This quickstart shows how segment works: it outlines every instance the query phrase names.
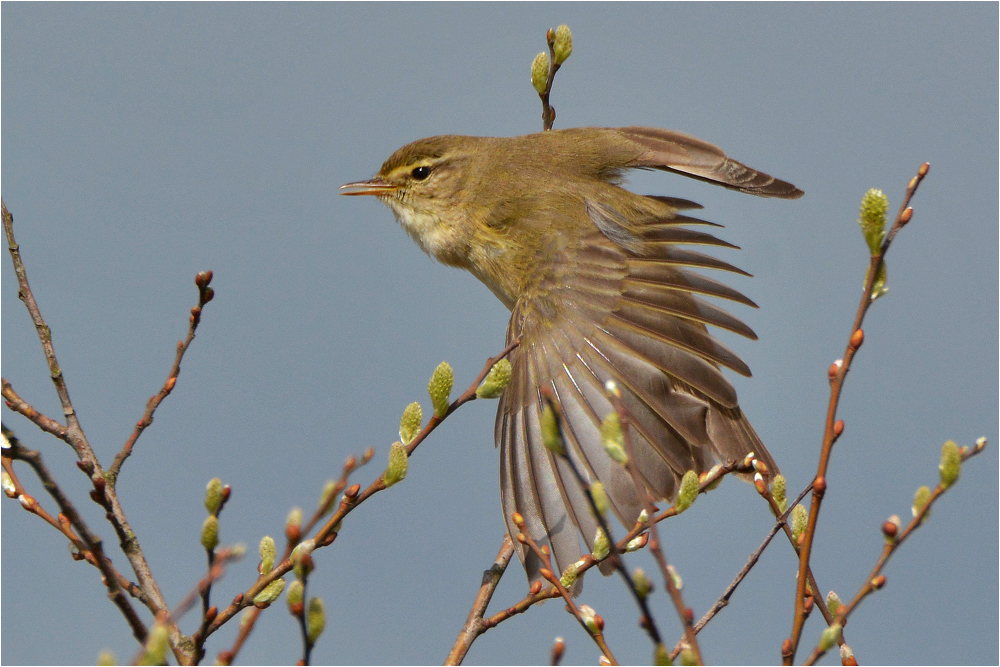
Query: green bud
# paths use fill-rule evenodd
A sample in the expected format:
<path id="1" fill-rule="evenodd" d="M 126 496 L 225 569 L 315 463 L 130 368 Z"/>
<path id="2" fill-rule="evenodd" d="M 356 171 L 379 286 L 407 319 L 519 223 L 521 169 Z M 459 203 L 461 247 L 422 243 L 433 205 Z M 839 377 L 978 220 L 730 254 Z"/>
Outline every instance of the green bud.
<path id="1" fill-rule="evenodd" d="M 601 631 L 596 619 L 596 612 L 591 606 L 583 604 L 585 605 L 580 605 L 578 609 L 586 627 L 593 634 L 600 634 Z"/>
<path id="2" fill-rule="evenodd" d="M 254 605 L 269 605 L 279 598 L 285 586 L 285 579 L 279 578 L 269 584 L 253 598 Z"/>
<path id="3" fill-rule="evenodd" d="M 603 485 L 600 481 L 595 481 L 590 484 L 590 489 L 595 505 L 602 516 L 606 515 L 609 505 L 609 499 Z"/>
<path id="4" fill-rule="evenodd" d="M 669 652 L 661 642 L 656 645 L 654 660 L 654 664 L 658 666 L 669 666 L 673 664 L 669 656 Z"/>
<path id="5" fill-rule="evenodd" d="M 219 542 L 218 533 L 219 533 L 218 518 L 214 515 L 209 515 L 205 520 L 202 527 L 200 540 L 202 545 L 206 550 L 211 551 L 215 549 Z"/>
<path id="6" fill-rule="evenodd" d="M 880 189 L 869 189 L 863 197 L 860 206 L 859 222 L 863 235 L 872 255 L 877 254 L 881 248 L 882 243 L 885 237 L 885 227 L 889 201 Z"/>
<path id="7" fill-rule="evenodd" d="M 913 516 L 916 517 L 922 512 L 929 502 L 931 497 L 931 490 L 926 486 L 921 486 L 916 492 L 913 500 L 912 511 Z M 924 514 L 925 521 L 930 515 L 929 511 Z"/>
<path id="8" fill-rule="evenodd" d="M 298 614 L 294 608 L 296 605 L 301 604 L 304 599 L 304 595 L 305 585 L 300 579 L 295 579 L 288 585 L 288 589 L 286 595 L 286 602 L 290 612 L 293 616 Z"/>
<path id="9" fill-rule="evenodd" d="M 601 528 L 598 528 L 595 535 L 593 550 L 592 554 L 595 560 L 600 561 L 608 557 L 610 553 L 610 544 L 607 536 Z"/>
<path id="10" fill-rule="evenodd" d="M 544 52 L 540 52 L 535 58 L 531 67 L 531 81 L 534 88 L 540 95 L 544 93 L 546 89 L 549 70 L 549 59 L 548 54 Z"/>
<path id="11" fill-rule="evenodd" d="M 150 630 L 147 639 L 143 654 L 139 660 L 138 665 L 161 665 L 166 664 L 167 654 L 170 646 L 169 641 L 169 633 L 166 627 L 160 623 L 156 623 Z"/>
<path id="12" fill-rule="evenodd" d="M 454 376 L 451 366 L 444 360 L 434 371 L 428 385 L 428 390 L 432 403 L 435 416 L 442 419 L 448 411 L 450 394 L 453 386 Z"/>
<path id="13" fill-rule="evenodd" d="M 802 504 L 797 504 L 792 510 L 790 520 L 793 537 L 797 540 L 805 531 L 808 524 L 808 512 Z"/>
<path id="14" fill-rule="evenodd" d="M 110 649 L 104 649 L 99 653 L 96 664 L 99 666 L 113 666 L 119 664 L 115 655 Z"/>
<path id="15" fill-rule="evenodd" d="M 383 474 L 383 481 L 386 487 L 390 487 L 405 478 L 407 472 L 408 460 L 408 455 L 402 443 L 396 441 L 390 448 L 387 467 Z"/>
<path id="16" fill-rule="evenodd" d="M 954 441 L 949 440 L 943 445 L 942 449 L 941 460 L 939 465 L 941 486 L 946 489 L 952 485 L 959 478 L 961 463 L 961 454 L 957 445 Z"/>
<path id="17" fill-rule="evenodd" d="M 678 656 L 680 664 L 686 667 L 690 667 L 698 664 L 697 658 L 695 652 L 689 647 L 685 647 Z"/>
<path id="18" fill-rule="evenodd" d="M 819 647 L 821 651 L 827 651 L 837 644 L 840 637 L 842 628 L 841 625 L 835 623 L 825 628 L 821 635 L 819 643 Z"/>
<path id="19" fill-rule="evenodd" d="M 889 289 L 886 284 L 887 282 L 887 269 L 886 262 L 883 260 L 879 265 L 876 275 L 875 280 L 873 281 L 870 299 L 874 301 L 888 293 Z M 870 272 L 870 266 L 866 273 L 865 282 L 867 283 L 868 276 Z"/>
<path id="20" fill-rule="evenodd" d="M 207 510 L 211 515 L 217 515 L 222 504 L 224 489 L 223 484 L 220 478 L 216 477 L 210 480 L 207 485 L 204 503 Z"/>
<path id="21" fill-rule="evenodd" d="M 675 507 L 676 514 L 680 514 L 691 506 L 697 498 L 699 491 L 699 482 L 698 475 L 693 470 L 689 470 L 683 476 L 677 496 Z"/>
<path id="22" fill-rule="evenodd" d="M 324 605 L 320 597 L 312 597 L 309 601 L 307 613 L 307 635 L 309 642 L 314 644 L 324 630 L 326 622 Z"/>
<path id="23" fill-rule="evenodd" d="M 636 568 L 632 576 L 636 591 L 641 599 L 645 599 L 652 590 L 652 585 L 646 574 L 642 568 Z"/>
<path id="24" fill-rule="evenodd" d="M 579 562 L 571 564 L 565 568 L 560 578 L 560 582 L 562 586 L 570 590 L 575 583 L 578 575 L 579 567 Z"/>
<path id="25" fill-rule="evenodd" d="M 628 552 L 632 552 L 636 551 L 645 546 L 649 539 L 644 535 L 640 535 L 632 539 L 626 544 L 625 551 Z"/>
<path id="26" fill-rule="evenodd" d="M 637 522 L 644 524 L 648 523 L 649 519 L 649 515 L 647 510 L 643 509 L 640 513 Z"/>
<path id="27" fill-rule="evenodd" d="M 717 477 L 716 476 L 715 480 L 705 487 L 705 492 L 707 492 L 716 489 L 721 483 L 725 476 L 726 475 L 721 475 Z M 722 467 L 720 464 L 716 464 L 709 470 L 707 476 L 711 476 L 715 474 Z"/>
<path id="28" fill-rule="evenodd" d="M 512 366 L 508 359 L 504 358 L 495 363 L 476 392 L 477 397 L 481 399 L 491 399 L 498 398 L 509 383 L 512 375 Z"/>
<path id="29" fill-rule="evenodd" d="M 567 25 L 564 24 L 557 27 L 555 31 L 555 37 L 553 45 L 554 60 L 557 65 L 560 65 L 566 61 L 571 54 L 573 49 L 572 36 L 571 32 Z"/>
<path id="30" fill-rule="evenodd" d="M 303 580 L 308 577 L 313 569 L 313 562 L 311 554 L 315 547 L 315 540 L 309 539 L 298 544 L 293 550 L 290 556 L 293 566 L 293 571 L 298 579 Z"/>
<path id="31" fill-rule="evenodd" d="M 17 498 L 17 493 L 16 488 L 10 475 L 4 470 L 0 475 L 0 484 L 5 495 L 10 498 Z"/>
<path id="32" fill-rule="evenodd" d="M 781 513 L 784 513 L 787 508 L 786 483 L 786 479 L 781 475 L 779 474 L 774 477 L 772 484 L 772 495 Z"/>
<path id="33" fill-rule="evenodd" d="M 628 462 L 628 458 L 624 448 L 624 436 L 619 418 L 617 412 L 612 412 L 603 420 L 601 428 L 602 441 L 606 451 L 611 458 L 621 465 L 625 466 Z"/>
<path id="34" fill-rule="evenodd" d="M 828 594 L 826 600 L 826 604 L 829 611 L 831 615 L 836 616 L 838 608 L 843 604 L 840 598 L 835 592 L 831 590 Z"/>
<path id="35" fill-rule="evenodd" d="M 336 490 L 336 481 L 331 479 L 326 482 L 320 496 L 318 508 L 321 513 L 321 516 L 327 514 L 332 510 L 334 503 L 334 494 Z"/>
<path id="36" fill-rule="evenodd" d="M 273 568 L 276 557 L 276 545 L 274 539 L 269 536 L 264 536 L 260 542 L 259 547 L 259 554 L 261 559 L 260 568 L 260 574 L 265 575 L 269 573 Z"/>
<path id="37" fill-rule="evenodd" d="M 546 404 L 541 413 L 540 418 L 540 428 L 544 445 L 549 451 L 560 456 L 565 456 L 566 452 L 557 416 L 551 405 Z"/>
<path id="38" fill-rule="evenodd" d="M 407 445 L 420 433 L 422 424 L 422 410 L 421 405 L 417 402 L 413 402 L 406 407 L 402 414 L 400 422 L 399 434 L 402 444 Z"/>
<path id="39" fill-rule="evenodd" d="M 678 590 L 683 590 L 683 582 L 681 577 L 673 565 L 669 564 L 667 566 L 667 570 L 670 577 L 674 586 Z"/>
<path id="40" fill-rule="evenodd" d="M 291 526 L 300 527 L 302 523 L 303 515 L 302 509 L 294 506 L 287 516 L 286 521 L 286 527 Z"/>

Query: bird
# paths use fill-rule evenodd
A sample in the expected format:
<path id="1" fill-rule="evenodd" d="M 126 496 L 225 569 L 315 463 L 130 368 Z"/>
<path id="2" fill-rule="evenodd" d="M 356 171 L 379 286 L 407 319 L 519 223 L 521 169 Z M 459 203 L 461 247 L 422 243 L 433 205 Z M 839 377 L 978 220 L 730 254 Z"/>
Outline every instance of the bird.
<path id="1" fill-rule="evenodd" d="M 520 342 L 510 353 L 511 377 L 499 400 L 493 436 L 500 453 L 501 508 L 506 526 L 530 581 L 539 580 L 543 561 L 515 537 L 522 531 L 551 552 L 552 566 L 562 573 L 593 547 L 600 525 L 567 461 L 544 446 L 539 422 L 549 395 L 559 404 L 567 454 L 587 482 L 599 481 L 605 489 L 609 509 L 626 528 L 634 526 L 648 499 L 673 501 L 685 471 L 705 472 L 716 462 L 744 459 L 751 451 L 774 475 L 779 468 L 738 405 L 736 391 L 721 369 L 750 377 L 750 367 L 711 334 L 709 325 L 756 340 L 753 330 L 706 296 L 756 308 L 752 300 L 699 269 L 749 274 L 696 248 L 737 248 L 704 229 L 721 226 L 689 215 L 701 205 L 675 197 L 635 194 L 623 186 L 625 172 L 635 169 L 667 171 L 759 197 L 799 198 L 804 191 L 730 158 L 717 146 L 679 132 L 649 127 L 583 127 L 512 137 L 434 136 L 410 143 L 390 155 L 373 178 L 340 186 L 344 195 L 371 195 L 385 203 L 418 246 L 441 263 L 471 271 L 511 312 L 506 339 Z M 613 381 L 629 416 L 628 432 L 642 489 L 624 467 L 609 457 L 602 444 L 601 423 L 615 409 L 605 389 Z"/>

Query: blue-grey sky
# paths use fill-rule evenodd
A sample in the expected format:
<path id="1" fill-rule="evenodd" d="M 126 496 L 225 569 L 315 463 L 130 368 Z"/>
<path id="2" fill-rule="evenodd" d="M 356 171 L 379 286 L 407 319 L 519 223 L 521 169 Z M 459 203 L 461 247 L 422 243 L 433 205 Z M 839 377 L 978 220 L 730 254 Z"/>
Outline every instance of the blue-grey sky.
<path id="1" fill-rule="evenodd" d="M 734 378 L 742 405 L 796 491 L 814 475 L 828 394 L 827 367 L 843 353 L 868 260 L 856 221 L 859 198 L 870 186 L 885 189 L 894 210 L 921 161 L 932 167 L 888 259 L 890 294 L 874 305 L 839 411 L 847 427 L 834 452 L 813 565 L 821 587 L 851 598 L 882 548 L 879 525 L 891 514 L 907 517 L 915 488 L 936 482 L 940 446 L 950 438 L 967 445 L 984 434 L 991 443 L 887 567 L 888 584 L 853 616 L 845 632 L 861 663 L 997 663 L 998 533 L 998 325 L 998 8 L 996 4 L 444 4 L 2 4 L 2 193 L 82 424 L 107 465 L 166 376 L 196 297 L 194 274 L 212 268 L 215 291 L 175 389 L 125 465 L 119 486 L 123 503 L 168 601 L 177 602 L 204 572 L 199 540 L 204 484 L 217 475 L 234 488 L 220 525 L 223 542 L 246 542 L 252 554 L 215 587 L 223 605 L 255 578 L 256 544 L 265 533 L 278 537 L 292 505 L 311 510 L 326 479 L 336 476 L 345 457 L 375 445 L 376 461 L 354 477 L 365 486 L 381 471 L 403 407 L 416 399 L 428 407 L 426 380 L 442 358 L 452 363 L 460 390 L 502 346 L 508 312 L 476 279 L 427 259 L 376 200 L 338 196 L 339 184 L 371 176 L 394 149 L 417 138 L 444 133 L 515 135 L 540 131 L 539 106 L 528 71 L 549 27 L 569 23 L 576 50 L 555 81 L 556 127 L 648 125 L 685 131 L 806 190 L 798 201 L 762 200 L 665 173 L 638 173 L 629 183 L 640 192 L 692 198 L 740 250 L 721 254 L 756 277 L 730 280 L 761 306 L 738 310 L 761 340 L 725 339 L 752 367 L 754 379 Z M 491 401 L 465 406 L 415 452 L 406 481 L 369 501 L 348 519 L 334 547 L 319 552 L 309 591 L 326 599 L 329 624 L 313 656 L 317 663 L 440 663 L 454 640 L 503 536 Z M 10 501 L 2 502 L 3 663 L 91 663 L 106 646 L 127 661 L 135 646 L 91 566 L 72 561 L 55 531 Z M 752 487 L 730 480 L 662 529 L 667 555 L 683 576 L 685 598 L 699 617 L 719 595 L 771 524 Z M 787 543 L 775 543 L 723 613 L 701 635 L 705 659 L 717 663 L 775 663 L 791 624 L 795 561 Z M 595 663 L 598 651 L 556 600 L 503 624 L 476 641 L 467 663 L 544 663 L 555 635 L 567 638 L 567 663 Z M 2 281 L 3 376 L 41 411 L 58 417 L 59 406 L 5 253 Z M 592 576 L 581 599 L 606 617 L 608 641 L 622 662 L 648 662 L 651 650 L 619 580 Z M 116 541 L 66 448 L 5 408 L 3 420 L 40 451 L 111 549 Z M 245 663 L 293 663 L 300 655 L 297 629 L 282 604 L 266 612 L 240 659 Z M 527 583 L 515 562 L 494 597 L 494 611 L 521 599 Z M 680 637 L 675 612 L 658 592 L 653 609 L 667 638 Z M 235 624 L 211 638 L 208 660 L 232 642 Z M 813 619 L 803 641 L 814 643 L 822 627 Z M 653 571 L 647 554 L 633 561 Z"/>

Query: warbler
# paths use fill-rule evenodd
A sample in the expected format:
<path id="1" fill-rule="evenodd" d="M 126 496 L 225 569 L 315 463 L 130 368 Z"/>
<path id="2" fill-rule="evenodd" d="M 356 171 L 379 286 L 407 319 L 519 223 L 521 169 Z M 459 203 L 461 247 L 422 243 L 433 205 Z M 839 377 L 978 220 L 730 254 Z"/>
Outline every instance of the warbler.
<path id="1" fill-rule="evenodd" d="M 512 376 L 499 401 L 494 436 L 500 451 L 501 504 L 506 525 L 530 580 L 538 580 L 541 561 L 515 537 L 522 530 L 540 545 L 548 545 L 557 573 L 581 558 L 580 537 L 591 552 L 599 525 L 567 462 L 544 446 L 541 433 L 542 387 L 548 387 L 561 409 L 566 452 L 587 480 L 602 482 L 611 512 L 629 529 L 646 505 L 646 495 L 671 502 L 686 470 L 705 471 L 715 463 L 742 458 L 751 452 L 774 474 L 779 469 L 738 405 L 737 396 L 722 367 L 750 377 L 749 366 L 708 332 L 709 325 L 757 339 L 750 327 L 704 297 L 715 297 L 756 308 L 755 303 L 733 288 L 691 269 L 714 269 L 749 275 L 734 266 L 689 246 L 736 248 L 700 228 L 719 226 L 687 215 L 700 205 L 680 198 L 638 195 L 621 186 L 627 169 L 653 169 L 672 172 L 761 197 L 800 198 L 800 189 L 731 159 L 717 146 L 677 132 L 647 127 L 557 129 L 513 138 L 435 136 L 403 146 L 387 159 L 373 179 L 342 185 L 343 195 L 373 195 L 389 206 L 402 226 L 425 252 L 447 265 L 466 269 L 484 283 L 511 312 L 506 341 L 521 340 L 510 356 Z M 629 418 L 628 434 L 643 488 L 638 488 L 628 470 L 608 455 L 602 441 L 602 422 L 615 410 L 605 390 L 610 380 L 616 385 Z M 513 525 L 514 512 L 523 516 L 523 529 Z"/>

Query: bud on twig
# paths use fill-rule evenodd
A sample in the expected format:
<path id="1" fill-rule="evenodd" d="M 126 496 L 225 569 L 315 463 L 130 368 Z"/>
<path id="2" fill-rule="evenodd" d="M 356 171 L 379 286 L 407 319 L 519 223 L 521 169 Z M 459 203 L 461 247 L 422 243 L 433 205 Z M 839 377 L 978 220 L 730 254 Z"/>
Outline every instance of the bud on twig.
<path id="1" fill-rule="evenodd" d="M 540 52 L 533 61 L 531 68 L 531 81 L 532 85 L 538 93 L 540 95 L 544 94 L 546 89 L 549 71 L 549 55 L 545 52 Z"/>
<path id="2" fill-rule="evenodd" d="M 602 442 L 606 451 L 611 458 L 622 466 L 627 465 L 628 459 L 624 449 L 624 436 L 618 414 L 616 412 L 612 412 L 603 420 L 601 428 Z"/>
<path id="3" fill-rule="evenodd" d="M 307 637 L 310 643 L 314 644 L 321 634 L 325 627 L 326 622 L 324 605 L 321 598 L 317 597 L 313 597 L 309 600 L 306 624 L 307 622 Z"/>
<path id="4" fill-rule="evenodd" d="M 405 445 L 409 445 L 420 432 L 422 423 L 422 410 L 421 405 L 417 402 L 413 402 L 406 407 L 403 412 L 401 417 L 399 431 L 400 441 Z"/>
<path id="5" fill-rule="evenodd" d="M 805 507 L 798 503 L 793 509 L 791 513 L 790 520 L 793 537 L 797 540 L 806 530 L 808 523 L 808 513 Z"/>
<path id="6" fill-rule="evenodd" d="M 636 568 L 632 576 L 633 582 L 640 599 L 645 599 L 652 590 L 652 584 L 642 568 Z"/>
<path id="7" fill-rule="evenodd" d="M 608 538 L 603 529 L 598 528 L 595 535 L 592 554 L 595 560 L 600 561 L 608 557 L 610 550 L 610 544 Z"/>
<path id="8" fill-rule="evenodd" d="M 540 415 L 540 427 L 544 445 L 548 450 L 557 455 L 562 456 L 566 454 L 559 423 L 555 412 L 551 404 L 546 403 Z"/>
<path id="9" fill-rule="evenodd" d="M 304 613 L 304 597 L 305 585 L 301 580 L 295 579 L 288 586 L 288 590 L 286 596 L 286 602 L 288 606 L 290 614 L 297 617 Z"/>
<path id="10" fill-rule="evenodd" d="M 428 390 L 432 403 L 435 416 L 442 419 L 448 411 L 450 394 L 452 389 L 454 378 L 453 371 L 450 365 L 444 360 L 434 371 L 428 385 Z"/>
<path id="11" fill-rule="evenodd" d="M 678 515 L 687 509 L 693 504 L 697 497 L 699 492 L 699 487 L 698 476 L 693 470 L 689 470 L 683 476 L 679 488 L 675 505 L 675 510 Z"/>
<path id="12" fill-rule="evenodd" d="M 401 442 L 395 442 L 390 448 L 387 467 L 383 474 L 383 481 L 387 489 L 405 478 L 407 472 L 408 462 L 408 456 L 406 451 Z"/>
<path id="13" fill-rule="evenodd" d="M 491 399 L 498 398 L 509 383 L 512 375 L 512 367 L 510 361 L 506 358 L 502 358 L 494 364 L 481 385 L 477 389 L 476 396 L 481 399 Z"/>
<path id="14" fill-rule="evenodd" d="M 266 576 L 273 568 L 276 557 L 276 545 L 274 539 L 269 536 L 264 536 L 259 545 L 259 553 L 261 560 L 259 568 L 259 573 Z"/>
<path id="15" fill-rule="evenodd" d="M 217 515 L 222 504 L 223 498 L 223 485 L 220 478 L 216 477 L 210 480 L 207 485 L 204 503 L 207 511 L 213 515 Z"/>
<path id="16" fill-rule="evenodd" d="M 772 495 L 780 512 L 784 513 L 787 508 L 786 483 L 786 480 L 783 475 L 777 474 L 772 483 Z"/>
<path id="17" fill-rule="evenodd" d="M 215 515 L 211 515 L 205 518 L 202 528 L 200 541 L 203 547 L 208 551 L 213 551 L 219 543 L 218 534 L 219 528 L 218 523 L 218 519 Z"/>
<path id="18" fill-rule="evenodd" d="M 285 586 L 285 579 L 279 578 L 270 583 L 260 592 L 254 597 L 253 602 L 256 607 L 263 608 L 269 605 L 279 598 Z"/>
<path id="19" fill-rule="evenodd" d="M 912 508 L 911 508 L 913 516 L 916 517 L 921 513 L 930 501 L 931 492 L 928 486 L 922 486 L 916 490 L 914 498 Z M 928 510 L 924 515 L 924 520 L 930 517 L 930 512 Z"/>
<path id="20" fill-rule="evenodd" d="M 556 27 L 553 45 L 554 61 L 556 65 L 560 65 L 566 61 L 571 54 L 573 49 L 572 36 L 571 32 L 567 25 L 564 24 Z"/>
<path id="21" fill-rule="evenodd" d="M 886 217 L 889 203 L 887 198 L 880 189 L 869 189 L 862 199 L 860 207 L 859 223 L 865 240 L 872 255 L 876 255 L 880 250 L 885 236 Z"/>
<path id="22" fill-rule="evenodd" d="M 941 486 L 946 489 L 952 485 L 959 477 L 961 465 L 961 456 L 957 444 L 953 441 L 949 440 L 943 445 L 942 449 L 941 460 L 939 465 Z"/>

